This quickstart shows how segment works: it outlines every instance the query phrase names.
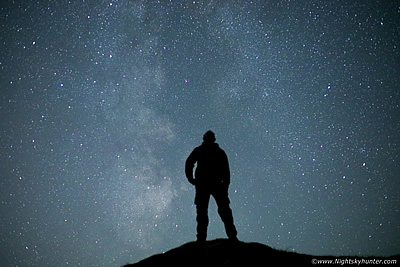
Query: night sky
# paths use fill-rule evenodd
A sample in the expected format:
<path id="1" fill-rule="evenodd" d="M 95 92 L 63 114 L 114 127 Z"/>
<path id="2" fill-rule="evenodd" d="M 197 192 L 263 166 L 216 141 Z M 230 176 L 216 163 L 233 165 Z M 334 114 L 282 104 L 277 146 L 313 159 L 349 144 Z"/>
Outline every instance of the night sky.
<path id="1" fill-rule="evenodd" d="M 0 11 L 0 262 L 2 266 L 118 266 L 145 258 L 195 240 L 195 223 L 194 189 L 184 177 L 184 163 L 193 148 L 201 144 L 203 134 L 210 129 L 216 133 L 217 141 L 229 157 L 231 172 L 230 199 L 239 239 L 246 242 L 259 242 L 275 248 L 317 255 L 367 255 L 386 256 L 400 253 L 400 137 L 400 3 L 396 1 L 340 1 L 212 1 L 57 0 L 53 1 L 2 1 Z M 209 239 L 226 238 L 214 200 L 210 204 Z"/>

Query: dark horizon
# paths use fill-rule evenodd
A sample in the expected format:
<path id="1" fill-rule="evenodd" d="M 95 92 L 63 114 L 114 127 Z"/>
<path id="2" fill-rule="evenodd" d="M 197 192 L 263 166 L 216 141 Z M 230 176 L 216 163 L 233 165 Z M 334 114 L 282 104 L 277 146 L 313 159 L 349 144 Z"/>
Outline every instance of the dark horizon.
<path id="1" fill-rule="evenodd" d="M 365 257 L 347 255 L 337 256 L 317 256 L 297 253 L 293 251 L 283 250 L 277 250 L 266 245 L 254 242 L 249 243 L 238 241 L 234 241 L 227 239 L 210 240 L 204 243 L 194 242 L 190 242 L 162 253 L 156 254 L 138 262 L 124 265 L 124 267 L 158 266 L 163 265 L 179 267 L 180 266 L 224 266 L 228 267 L 239 266 L 252 266 L 267 265 L 272 262 L 278 262 L 281 264 L 290 265 L 311 266 L 323 264 L 336 264 L 340 265 L 349 264 L 355 265 L 366 264 L 376 264 L 397 265 L 400 255 L 395 255 L 388 257 L 377 257 L 371 256 Z"/>

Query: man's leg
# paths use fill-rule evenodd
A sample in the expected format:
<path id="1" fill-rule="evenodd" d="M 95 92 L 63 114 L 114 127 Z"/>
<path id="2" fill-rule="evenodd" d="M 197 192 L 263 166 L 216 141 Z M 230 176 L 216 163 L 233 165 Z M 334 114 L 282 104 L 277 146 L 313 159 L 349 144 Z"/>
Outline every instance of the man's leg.
<path id="1" fill-rule="evenodd" d="M 196 222 L 197 220 L 197 241 L 206 241 L 207 235 L 207 230 L 209 222 L 208 213 L 208 208 L 210 196 L 210 193 L 205 190 L 200 189 L 196 187 L 196 194 L 195 201 L 197 213 Z"/>
<path id="2" fill-rule="evenodd" d="M 222 190 L 218 192 L 217 192 L 213 195 L 216 201 L 218 208 L 218 212 L 225 226 L 226 233 L 229 239 L 233 240 L 237 240 L 237 231 L 234 224 L 234 220 L 233 218 L 232 211 L 229 205 L 230 203 L 227 190 Z"/>

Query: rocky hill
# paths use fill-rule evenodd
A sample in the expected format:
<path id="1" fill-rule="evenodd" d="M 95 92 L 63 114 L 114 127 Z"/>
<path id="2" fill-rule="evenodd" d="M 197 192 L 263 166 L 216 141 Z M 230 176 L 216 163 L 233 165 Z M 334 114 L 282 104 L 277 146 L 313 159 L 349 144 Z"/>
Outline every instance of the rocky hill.
<path id="1" fill-rule="evenodd" d="M 214 266 L 224 266 L 228 267 L 233 266 L 281 266 L 328 265 L 361 264 L 392 263 L 391 265 L 398 263 L 399 255 L 387 258 L 377 257 L 364 257 L 344 256 L 340 257 L 326 256 L 314 256 L 285 251 L 277 250 L 265 245 L 258 243 L 233 242 L 226 239 L 215 239 L 217 240 L 208 241 L 204 243 L 190 242 L 162 254 L 155 255 L 134 264 L 125 265 L 124 267 L 164 266 L 205 266 L 209 267 Z"/>

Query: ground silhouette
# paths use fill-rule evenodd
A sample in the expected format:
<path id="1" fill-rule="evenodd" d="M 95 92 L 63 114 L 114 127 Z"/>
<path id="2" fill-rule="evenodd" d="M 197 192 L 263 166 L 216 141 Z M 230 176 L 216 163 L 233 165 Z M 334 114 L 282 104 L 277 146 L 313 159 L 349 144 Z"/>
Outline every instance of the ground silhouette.
<path id="1" fill-rule="evenodd" d="M 329 256 L 316 256 L 301 254 L 293 252 L 277 250 L 265 245 L 258 243 L 248 243 L 237 241 L 231 241 L 227 239 L 218 239 L 201 243 L 195 242 L 190 242 L 162 254 L 157 254 L 138 262 L 139 263 L 125 265 L 124 267 L 168 266 L 172 266 L 176 267 L 181 266 L 205 266 L 209 267 L 216 266 L 223 266 L 227 267 L 236 266 L 286 266 L 323 265 L 327 264 L 339 265 L 350 264 L 354 265 L 365 264 L 375 264 L 380 260 L 382 265 L 384 261 L 392 261 L 387 263 L 392 263 L 391 266 L 398 264 L 400 255 L 385 258 L 381 257 L 366 257 L 344 256 L 339 257 Z"/>

